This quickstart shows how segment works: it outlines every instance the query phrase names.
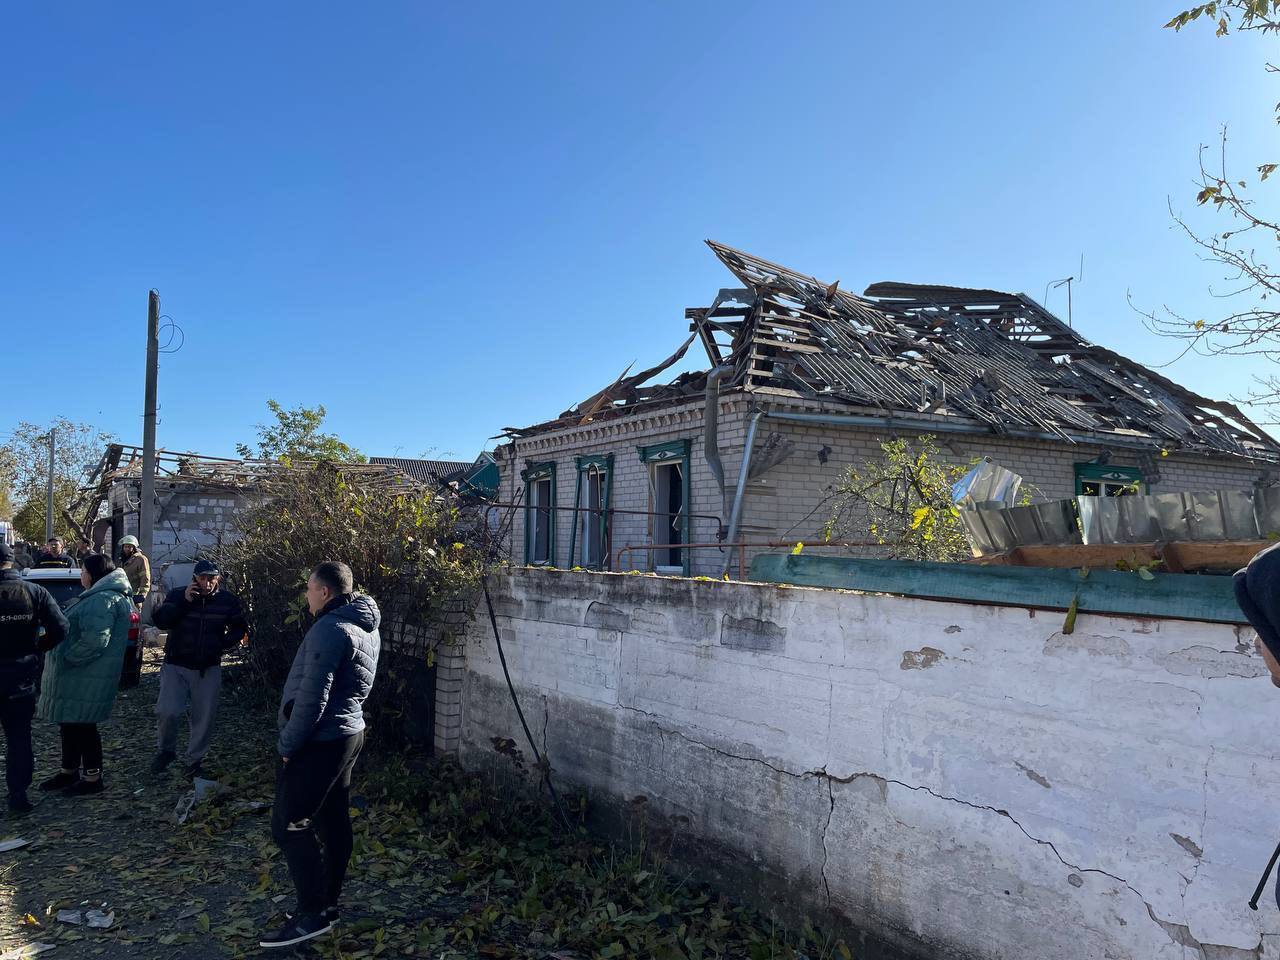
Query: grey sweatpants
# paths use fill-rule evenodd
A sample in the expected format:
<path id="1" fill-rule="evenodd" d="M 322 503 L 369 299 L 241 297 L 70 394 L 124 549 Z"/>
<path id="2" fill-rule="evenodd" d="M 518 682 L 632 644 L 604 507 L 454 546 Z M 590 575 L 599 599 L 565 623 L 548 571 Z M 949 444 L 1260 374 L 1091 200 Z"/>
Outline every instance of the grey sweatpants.
<path id="1" fill-rule="evenodd" d="M 190 736 L 187 750 L 183 760 L 188 765 L 198 762 L 207 754 L 212 736 L 220 691 L 221 667 L 215 666 L 199 671 L 164 662 L 160 672 L 160 690 L 156 708 L 158 719 L 158 746 L 160 751 L 176 753 L 179 728 L 183 715 L 190 709 Z"/>

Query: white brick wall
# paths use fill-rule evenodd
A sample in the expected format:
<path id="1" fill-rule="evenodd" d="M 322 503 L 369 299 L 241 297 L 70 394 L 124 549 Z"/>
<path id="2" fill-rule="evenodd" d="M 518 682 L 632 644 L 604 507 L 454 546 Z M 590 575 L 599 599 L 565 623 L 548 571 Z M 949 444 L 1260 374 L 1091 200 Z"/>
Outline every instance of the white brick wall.
<path id="1" fill-rule="evenodd" d="M 652 824 L 682 817 L 680 849 L 770 909 L 786 902 L 837 916 L 916 955 L 1004 960 L 1263 960 L 1280 956 L 1280 922 L 1269 893 L 1259 913 L 1245 905 L 1280 828 L 1280 769 L 1274 761 L 1280 702 L 1245 629 L 1225 625 L 1081 614 L 1067 637 L 1060 612 L 760 585 L 515 569 L 492 579 L 505 651 L 519 695 L 561 787 L 583 787 L 597 810 L 623 808 L 642 795 Z M 467 665 L 462 694 L 462 758 L 470 767 L 504 763 L 489 738 L 511 738 L 529 756 L 501 674 L 489 623 L 481 614 L 466 636 Z"/>

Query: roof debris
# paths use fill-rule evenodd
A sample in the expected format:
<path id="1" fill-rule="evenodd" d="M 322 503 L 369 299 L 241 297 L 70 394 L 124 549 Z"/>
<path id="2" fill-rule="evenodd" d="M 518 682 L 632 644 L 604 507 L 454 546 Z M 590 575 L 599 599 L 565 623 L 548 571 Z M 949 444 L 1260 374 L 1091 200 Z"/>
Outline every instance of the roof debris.
<path id="1" fill-rule="evenodd" d="M 318 465 L 316 461 L 294 461 L 288 464 L 273 460 L 245 460 L 213 457 L 187 452 L 156 450 L 156 480 L 173 489 L 222 491 L 234 494 L 260 491 L 283 471 L 292 468 Z M 126 481 L 141 481 L 143 460 L 142 447 L 110 443 L 73 503 L 66 508 L 65 517 L 80 536 L 93 526 L 113 484 Z M 367 488 L 393 492 L 418 493 L 436 486 L 416 479 L 392 463 L 342 463 L 329 464 L 351 482 Z"/>
<path id="2" fill-rule="evenodd" d="M 625 372 L 608 387 L 553 420 L 525 428 L 506 428 L 504 436 L 518 438 L 690 399 L 705 389 L 707 371 L 683 374 L 667 385 L 643 385 L 681 359 L 694 338 L 700 339 L 712 366 L 731 365 L 735 372 L 721 386 L 759 395 L 834 401 L 895 416 L 943 415 L 967 418 L 995 434 L 1034 432 L 1071 443 L 1085 435 L 1115 435 L 1150 441 L 1152 449 L 1183 449 L 1269 460 L 1280 459 L 1280 446 L 1232 404 L 1207 399 L 1128 359 L 1089 342 L 1026 295 L 989 290 L 897 283 L 875 283 L 860 296 L 708 239 L 708 246 L 744 286 L 720 290 L 710 307 L 686 309 L 692 336 L 665 362 L 632 377 Z"/>

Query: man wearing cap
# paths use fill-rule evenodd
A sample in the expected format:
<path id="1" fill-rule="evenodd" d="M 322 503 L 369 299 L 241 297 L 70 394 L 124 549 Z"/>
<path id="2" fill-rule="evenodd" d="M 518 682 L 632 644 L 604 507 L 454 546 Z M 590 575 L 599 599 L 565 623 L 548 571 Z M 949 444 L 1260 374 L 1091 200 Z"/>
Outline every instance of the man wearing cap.
<path id="1" fill-rule="evenodd" d="M 16 550 L 0 541 L 0 723 L 6 739 L 6 779 L 9 811 L 22 814 L 31 810 L 27 795 L 34 769 L 31 729 L 39 683 L 43 652 L 53 648 L 65 638 L 68 624 L 57 603 L 43 586 L 23 580 L 15 565 Z"/>
<path id="2" fill-rule="evenodd" d="M 156 710 L 158 717 L 158 750 L 150 769 L 158 775 L 176 759 L 178 731 L 183 714 L 190 712 L 190 738 L 184 758 L 185 776 L 197 776 L 211 741 L 220 688 L 222 656 L 238 643 L 247 643 L 248 627 L 239 598 L 221 587 L 221 574 L 216 564 L 208 559 L 196 563 L 190 585 L 170 591 L 151 615 L 156 626 L 168 631 Z"/>
<path id="3" fill-rule="evenodd" d="M 139 540 L 130 534 L 122 538 L 121 543 L 122 566 L 130 582 L 135 605 L 141 608 L 150 589 L 151 579 L 149 560 L 139 549 Z"/>

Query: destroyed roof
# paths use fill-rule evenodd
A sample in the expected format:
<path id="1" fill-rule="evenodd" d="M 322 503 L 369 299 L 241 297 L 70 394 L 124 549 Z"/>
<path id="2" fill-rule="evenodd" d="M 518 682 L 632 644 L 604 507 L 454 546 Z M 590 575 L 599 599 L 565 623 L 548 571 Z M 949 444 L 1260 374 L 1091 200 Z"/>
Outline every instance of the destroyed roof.
<path id="1" fill-rule="evenodd" d="M 473 461 L 468 462 L 447 460 L 434 460 L 380 457 L 369 457 L 369 463 L 373 464 L 389 466 L 399 470 L 418 482 L 436 486 L 449 483 L 469 471 L 474 465 Z"/>
<path id="2" fill-rule="evenodd" d="M 296 461 L 290 464 L 269 460 L 246 460 L 212 457 L 194 453 L 156 450 L 156 482 L 170 488 L 246 493 L 262 490 L 291 467 L 316 466 L 314 461 Z M 92 524 L 114 483 L 125 481 L 139 482 L 142 476 L 143 452 L 141 447 L 114 443 L 109 445 L 81 488 L 74 502 L 66 508 L 65 516 L 79 535 Z M 329 464 L 349 482 L 371 490 L 382 490 L 392 493 L 421 493 L 428 485 L 389 465 L 341 462 Z"/>
<path id="3" fill-rule="evenodd" d="M 610 385 L 553 420 L 527 428 L 506 428 L 507 437 L 521 437 L 696 398 L 705 388 L 706 371 L 682 374 L 669 384 L 645 385 L 681 359 L 695 338 L 701 342 L 712 366 L 732 366 L 733 375 L 722 380 L 722 390 L 737 389 L 762 396 L 809 398 L 876 410 L 887 416 L 949 415 L 966 418 L 994 433 L 1039 434 L 1072 442 L 1084 435 L 1118 435 L 1151 442 L 1152 448 L 1184 449 L 1272 460 L 1280 459 L 1280 446 L 1232 404 L 1207 399 L 1128 359 L 1088 341 L 1026 295 L 990 290 L 888 282 L 873 284 L 860 296 L 708 239 L 708 246 L 744 286 L 720 290 L 709 307 L 686 309 L 691 335 L 669 359 L 633 376 L 629 368 Z"/>

